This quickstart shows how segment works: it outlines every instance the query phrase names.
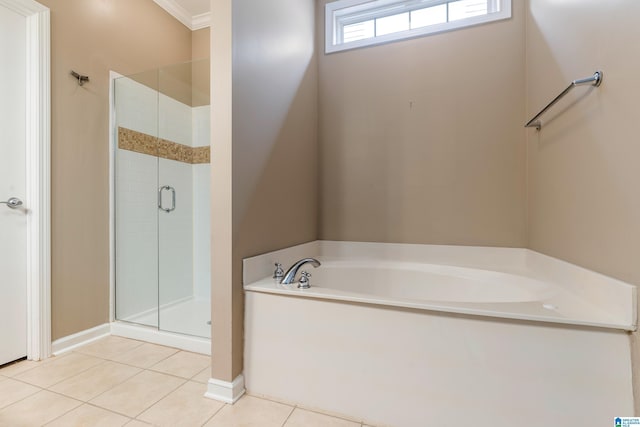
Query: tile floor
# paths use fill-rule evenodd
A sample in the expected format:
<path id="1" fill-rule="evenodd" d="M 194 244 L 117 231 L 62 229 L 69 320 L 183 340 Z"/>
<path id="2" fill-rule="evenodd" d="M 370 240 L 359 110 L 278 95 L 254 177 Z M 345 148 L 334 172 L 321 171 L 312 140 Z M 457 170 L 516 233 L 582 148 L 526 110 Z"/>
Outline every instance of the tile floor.
<path id="1" fill-rule="evenodd" d="M 0 427 L 60 426 L 64 427 L 83 426 L 154 426 L 259 427 L 359 427 L 363 424 L 248 395 L 243 396 L 235 405 L 228 405 L 203 397 L 209 375 L 209 356 L 191 353 L 139 341 L 111 336 L 42 362 L 22 361 L 0 369 Z"/>

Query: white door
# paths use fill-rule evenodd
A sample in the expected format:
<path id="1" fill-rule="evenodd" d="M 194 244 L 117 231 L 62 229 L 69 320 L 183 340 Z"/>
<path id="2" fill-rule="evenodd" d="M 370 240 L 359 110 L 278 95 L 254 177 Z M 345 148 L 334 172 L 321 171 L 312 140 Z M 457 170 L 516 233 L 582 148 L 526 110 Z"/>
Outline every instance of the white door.
<path id="1" fill-rule="evenodd" d="M 0 365 L 27 356 L 27 350 L 27 214 L 26 203 L 18 205 L 25 200 L 26 184 L 26 98 L 27 94 L 26 81 L 26 38 L 27 30 L 26 17 L 0 5 L 0 88 L 0 202 L 14 202 L 12 203 L 0 203 Z"/>

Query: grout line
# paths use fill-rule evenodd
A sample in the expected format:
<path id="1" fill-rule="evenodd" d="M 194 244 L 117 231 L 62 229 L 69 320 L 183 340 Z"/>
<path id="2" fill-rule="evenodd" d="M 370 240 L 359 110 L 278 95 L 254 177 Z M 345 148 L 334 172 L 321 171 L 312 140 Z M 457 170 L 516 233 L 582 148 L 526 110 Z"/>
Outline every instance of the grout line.
<path id="1" fill-rule="evenodd" d="M 224 408 L 228 405 L 225 403 L 223 403 L 218 410 L 216 410 L 202 425 L 201 423 L 201 427 L 202 427 L 211 421 L 217 414 L 221 412 L 223 408 Z"/>
<path id="2" fill-rule="evenodd" d="M 45 425 L 49 424 L 62 417 L 75 410 L 84 404 L 85 403 L 77 399 L 54 392 L 49 390 L 44 390 L 44 389 L 41 391 L 46 391 L 68 399 L 75 400 L 75 401 L 80 403 L 80 404 L 63 413 L 57 417 L 54 418 L 46 422 Z"/>
<path id="3" fill-rule="evenodd" d="M 126 382 L 143 373 L 144 371 L 142 368 L 140 371 L 131 376 L 127 378 L 121 382 L 102 392 L 88 400 L 86 403 L 90 403 L 93 400 L 106 393 L 116 387 Z M 93 407 L 94 406 L 99 407 L 103 409 L 108 409 L 99 406 L 95 404 L 91 403 Z M 130 418 L 131 418 L 131 416 L 124 414 L 120 414 L 126 416 Z"/>
<path id="4" fill-rule="evenodd" d="M 0 412 L 1 412 L 13 405 L 26 399 L 33 396 L 38 393 L 45 390 L 39 387 L 35 386 L 34 385 L 22 382 L 24 384 L 25 384 L 38 388 L 38 390 L 20 399 L 5 406 L 1 408 L 0 407 Z"/>
<path id="5" fill-rule="evenodd" d="M 108 357 L 101 355 L 97 355 L 94 353 L 87 353 L 83 351 L 88 347 L 96 344 L 103 340 L 113 337 L 124 340 L 133 342 L 138 344 L 124 352 L 125 354 L 138 348 L 146 343 L 143 341 L 111 335 L 109 335 L 99 339 L 85 344 L 72 349 L 71 351 L 63 353 L 62 356 L 69 353 L 79 353 L 84 355 L 89 356 L 100 358 L 106 360 L 113 360 Z"/>
<path id="6" fill-rule="evenodd" d="M 53 391 L 48 389 L 60 383 L 61 382 L 65 381 L 91 369 L 91 367 L 70 376 L 55 383 L 45 387 L 37 384 L 31 383 L 22 379 L 16 378 L 10 378 L 21 383 L 39 388 L 42 390 Z M 94 366 L 98 366 L 103 363 L 99 363 L 99 364 Z"/>
<path id="7" fill-rule="evenodd" d="M 310 412 L 329 417 L 358 424 L 364 425 L 364 421 L 361 420 L 359 421 L 353 418 L 348 418 L 348 415 L 336 415 L 332 413 L 324 412 L 320 410 L 316 409 L 311 409 L 301 405 L 288 403 L 267 397 L 260 396 L 256 396 L 245 391 L 245 395 L 283 405 L 287 406 L 304 411 Z"/>
<path id="8" fill-rule="evenodd" d="M 109 362 L 129 367 L 145 370 L 145 368 L 129 364 L 108 359 L 103 359 L 105 363 Z M 100 365 L 95 365 L 98 366 Z"/>
<path id="9" fill-rule="evenodd" d="M 210 370 L 211 368 L 209 365 L 198 372 L 189 379 L 191 381 L 197 382 L 201 384 L 204 384 L 197 381 L 195 381 L 194 378 L 199 375 L 203 372 L 208 369 Z M 206 384 L 207 384 L 207 382 L 203 383 Z M 211 375 L 209 372 L 209 376 Z"/>
<path id="10" fill-rule="evenodd" d="M 85 403 L 90 403 L 88 402 L 107 392 L 121 384 L 127 381 L 137 375 L 144 371 L 143 370 L 139 368 L 136 369 L 140 369 L 140 371 L 135 373 L 134 374 L 129 376 L 123 380 L 87 400 Z M 105 363 L 109 362 L 116 363 L 111 361 L 105 360 L 104 364 Z M 101 363 L 100 365 L 96 365 L 95 367 L 102 365 Z M 122 366 L 126 366 L 130 367 L 130 366 L 122 364 L 124 365 Z M 72 395 L 67 397 L 72 397 L 73 399 Z M 105 409 L 107 408 L 103 408 L 101 409 Z M 63 393 L 58 393 L 61 394 Z"/>
<path id="11" fill-rule="evenodd" d="M 106 410 L 115 414 L 123 416 L 129 419 L 129 420 L 133 420 L 136 418 L 129 415 L 125 414 L 112 409 L 106 408 L 90 402 L 86 402 L 86 404 L 99 409 Z M 131 422 L 132 421 L 128 421 L 127 423 Z"/>
<path id="12" fill-rule="evenodd" d="M 25 371 L 20 371 L 19 373 L 12 375 L 14 376 L 6 375 L 2 374 L 3 377 L 8 378 L 14 379 L 16 375 L 20 375 L 41 366 L 35 366 L 30 368 L 23 370 Z"/>
<path id="13" fill-rule="evenodd" d="M 287 423 L 290 418 L 295 410 L 297 409 L 297 406 L 292 407 L 292 408 L 290 412 L 284 421 L 281 427 L 284 427 Z"/>
<path id="14" fill-rule="evenodd" d="M 77 401 L 83 403 L 81 404 L 87 403 L 79 399 L 69 396 L 63 394 L 58 392 L 46 389 L 43 389 L 43 391 L 46 391 L 63 397 Z"/>
<path id="15" fill-rule="evenodd" d="M 148 369 L 146 370 L 152 373 L 156 373 L 165 375 L 170 376 L 175 378 L 180 379 L 186 382 L 190 382 L 192 380 L 189 378 L 187 378 L 176 375 L 169 373 L 158 371 Z M 199 383 L 197 384 L 203 385 L 203 383 Z"/>
<path id="16" fill-rule="evenodd" d="M 180 388 L 189 382 L 188 379 L 187 381 L 178 386 L 177 388 L 171 391 L 160 399 L 149 406 L 140 413 L 136 415 L 136 418 L 145 412 L 149 410 L 158 404 L 165 398 L 169 396 L 171 394 L 175 392 Z M 143 421 L 145 420 L 140 420 Z"/>
<path id="17" fill-rule="evenodd" d="M 358 424 L 364 424 L 363 420 L 357 421 L 358 420 L 351 418 L 353 419 L 345 418 L 349 416 L 347 415 L 342 416 L 332 414 L 330 413 L 320 411 L 322 410 L 313 409 L 309 409 L 303 406 L 297 405 L 296 404 L 296 408 L 301 409 L 299 410 L 310 412 L 329 417 Z"/>
<path id="18" fill-rule="evenodd" d="M 177 351 L 167 356 L 159 361 L 154 363 L 148 367 L 142 367 L 138 366 L 128 363 L 116 360 L 110 359 L 107 360 L 124 365 L 133 367 L 145 370 L 150 370 L 150 368 L 178 353 L 181 350 L 177 350 Z M 172 347 L 164 347 L 167 348 L 173 349 Z M 136 348 L 131 350 L 132 351 L 138 348 L 137 346 Z M 125 354 L 128 353 L 127 351 Z"/>
<path id="19" fill-rule="evenodd" d="M 290 403 L 265 396 L 255 395 L 246 391 L 245 391 L 244 395 L 250 396 L 250 397 L 263 400 L 295 408 L 299 406 L 296 404 Z"/>
<path id="20" fill-rule="evenodd" d="M 113 414 L 123 416 L 129 419 L 125 425 L 136 419 L 128 415 L 124 414 L 123 414 L 108 408 L 102 407 L 94 403 L 92 403 L 88 401 L 89 402 L 84 402 L 84 404 L 92 407 L 98 409 L 107 411 Z"/>
<path id="21" fill-rule="evenodd" d="M 189 381 L 193 380 L 191 378 L 187 378 L 183 377 L 173 374 L 161 371 L 154 370 L 150 368 L 148 368 L 144 370 L 146 370 L 150 372 L 155 373 L 167 375 L 172 377 L 181 379 L 182 380 Z M 202 371 L 200 371 L 195 375 L 197 375 Z M 202 384 L 204 383 L 200 383 L 198 384 Z M 198 381 L 193 381 L 196 382 Z"/>
<path id="22" fill-rule="evenodd" d="M 152 370 L 152 368 L 160 363 L 165 361 L 170 358 L 178 354 L 183 350 L 179 350 L 175 352 L 161 360 L 153 364 L 146 368 L 144 369 Z"/>
<path id="23" fill-rule="evenodd" d="M 36 387 L 42 390 L 46 390 L 47 389 L 43 387 L 38 385 L 33 384 L 17 378 L 8 378 L 15 381 L 28 385 L 35 387 Z"/>
<path id="24" fill-rule="evenodd" d="M 55 386 L 65 381 L 69 380 L 78 376 L 92 369 L 102 365 L 106 363 L 107 361 L 108 360 L 100 359 L 103 361 L 99 363 L 82 371 L 80 371 L 55 383 L 50 385 L 46 387 L 41 387 L 44 389 L 51 391 L 50 388 Z"/>
<path id="25" fill-rule="evenodd" d="M 184 380 L 184 378 L 180 378 L 185 381 L 176 387 L 172 389 L 168 392 L 163 395 L 157 400 L 152 403 L 140 412 L 133 417 L 136 418 L 149 409 L 157 403 L 166 397 L 170 394 L 174 392 L 179 388 L 185 384 L 188 380 Z"/>

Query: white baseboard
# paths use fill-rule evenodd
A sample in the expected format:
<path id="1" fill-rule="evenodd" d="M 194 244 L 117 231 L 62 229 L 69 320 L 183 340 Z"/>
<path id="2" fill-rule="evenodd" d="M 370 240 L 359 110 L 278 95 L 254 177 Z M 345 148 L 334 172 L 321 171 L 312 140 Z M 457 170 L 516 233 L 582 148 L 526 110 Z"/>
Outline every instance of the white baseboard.
<path id="1" fill-rule="evenodd" d="M 222 381 L 212 378 L 208 380 L 208 388 L 205 397 L 231 404 L 235 403 L 245 392 L 244 382 L 244 378 L 242 374 L 240 374 L 231 382 Z"/>
<path id="2" fill-rule="evenodd" d="M 209 339 L 160 331 L 155 328 L 147 328 L 143 326 L 126 324 L 122 322 L 115 322 L 111 324 L 107 323 L 58 339 L 52 343 L 52 354 L 56 356 L 109 335 L 114 335 L 153 343 L 177 348 L 188 351 L 209 355 L 211 354 L 211 343 Z"/>
<path id="3" fill-rule="evenodd" d="M 109 323 L 107 323 L 61 338 L 52 342 L 52 354 L 56 356 L 91 342 L 107 336 L 111 334 L 111 327 Z"/>

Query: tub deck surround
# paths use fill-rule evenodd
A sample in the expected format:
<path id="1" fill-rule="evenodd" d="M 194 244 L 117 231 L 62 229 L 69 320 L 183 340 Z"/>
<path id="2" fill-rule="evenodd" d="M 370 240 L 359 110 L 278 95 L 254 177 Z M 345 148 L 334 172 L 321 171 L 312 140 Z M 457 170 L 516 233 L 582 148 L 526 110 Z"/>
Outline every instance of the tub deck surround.
<path id="1" fill-rule="evenodd" d="M 636 329 L 636 287 L 565 262 L 526 249 L 502 248 L 316 241 L 244 260 L 244 290 L 250 291 L 329 300 L 336 300 L 472 315 L 619 329 L 631 331 Z M 310 256 L 319 259 L 323 264 L 319 269 L 308 268 L 312 275 L 310 289 L 300 290 L 295 285 L 280 285 L 272 278 L 274 262 L 279 261 L 286 268 L 298 259 Z"/>
<path id="2" fill-rule="evenodd" d="M 244 260 L 245 319 L 244 375 L 247 393 L 362 420 L 369 424 L 405 427 L 455 424 L 488 427 L 571 425 L 594 427 L 610 424 L 613 416 L 633 413 L 630 348 L 627 330 L 635 329 L 635 287 L 528 250 L 317 241 Z M 279 285 L 271 278 L 276 260 L 286 268 L 303 257 L 317 257 L 323 264 L 317 269 L 310 268 L 312 287 L 308 291 Z"/>
<path id="3" fill-rule="evenodd" d="M 480 427 L 535 427 L 557 425 L 596 427 L 611 425 L 613 414 L 633 414 L 633 401 L 629 339 L 626 332 L 614 329 L 594 328 L 473 316 L 308 298 L 297 298 L 261 292 L 247 292 L 245 302 L 245 331 L 244 374 L 247 393 L 347 417 L 364 420 L 365 424 L 401 427 L 457 425 Z"/>

